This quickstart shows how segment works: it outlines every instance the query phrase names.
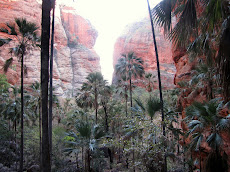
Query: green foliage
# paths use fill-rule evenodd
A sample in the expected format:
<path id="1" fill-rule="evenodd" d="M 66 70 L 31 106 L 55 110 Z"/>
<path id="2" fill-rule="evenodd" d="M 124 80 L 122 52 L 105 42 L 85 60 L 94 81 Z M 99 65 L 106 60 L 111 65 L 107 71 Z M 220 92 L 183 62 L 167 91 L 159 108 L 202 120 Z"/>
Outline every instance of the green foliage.
<path id="1" fill-rule="evenodd" d="M 217 156 L 222 152 L 222 148 L 223 140 L 222 133 L 225 132 L 229 133 L 230 129 L 230 120 L 228 117 L 224 117 L 219 114 L 222 109 L 222 108 L 226 106 L 223 102 L 217 99 L 213 99 L 208 102 L 201 103 L 197 102 L 195 102 L 190 106 L 186 108 L 186 112 L 187 118 L 186 116 L 185 120 L 188 124 L 189 129 L 187 133 L 190 138 L 191 138 L 190 149 L 197 151 L 201 151 L 202 146 L 201 145 L 204 141 L 208 143 L 212 150 Z M 208 164 L 206 168 L 210 168 L 212 166 L 209 162 L 213 161 L 213 153 L 210 153 L 209 159 L 207 159 Z M 220 164 L 218 164 L 219 165 L 221 169 L 222 168 Z"/>
<path id="2" fill-rule="evenodd" d="M 8 125 L 6 120 L 1 120 L 0 123 L 0 159 L 1 165 L 2 163 L 4 167 L 5 166 L 10 167 L 14 162 L 18 160 L 19 156 L 18 145 L 13 141 L 13 132 L 9 130 Z"/>
<path id="3" fill-rule="evenodd" d="M 1 92 L 4 92 L 8 90 L 10 86 L 10 85 L 7 81 L 6 75 L 2 74 L 0 74 L 0 88 Z"/>

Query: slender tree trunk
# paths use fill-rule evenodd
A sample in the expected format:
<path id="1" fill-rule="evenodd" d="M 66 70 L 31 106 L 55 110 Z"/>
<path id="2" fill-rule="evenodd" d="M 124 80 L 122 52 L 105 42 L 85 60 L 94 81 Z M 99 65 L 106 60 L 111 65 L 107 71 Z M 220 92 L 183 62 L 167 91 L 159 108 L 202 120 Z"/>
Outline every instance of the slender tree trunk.
<path id="1" fill-rule="evenodd" d="M 83 171 L 85 169 L 84 166 L 84 147 L 82 145 L 82 161 Z"/>
<path id="2" fill-rule="evenodd" d="M 52 24 L 52 30 L 51 43 L 51 47 L 50 64 L 50 86 L 49 103 L 49 136 L 50 152 L 50 156 L 51 166 L 52 164 L 52 120 L 53 116 L 52 112 L 53 98 L 53 53 L 54 37 L 54 30 L 55 16 L 55 0 L 53 0 L 54 5 L 53 3 L 52 5 L 53 5 Z"/>
<path id="3" fill-rule="evenodd" d="M 78 157 L 78 153 L 76 153 L 76 159 L 77 169 L 79 169 L 79 164 Z"/>
<path id="4" fill-rule="evenodd" d="M 89 172 L 91 171 L 90 162 L 90 151 L 88 147 L 86 153 L 87 151 L 86 159 L 87 157 L 87 164 L 86 171 Z"/>
<path id="5" fill-rule="evenodd" d="M 157 64 L 158 78 L 159 87 L 160 97 L 161 106 L 162 118 L 162 124 L 163 136 L 166 136 L 165 129 L 165 124 L 163 106 L 163 101 L 162 88 L 161 83 L 160 68 L 159 64 L 158 51 L 156 41 L 154 27 L 152 19 L 152 15 L 149 3 L 149 0 L 147 0 L 148 5 L 148 9 L 151 23 L 152 31 L 153 38 L 155 50 Z M 166 156 L 164 156 L 164 170 L 162 171 L 167 172 L 167 163 Z M 164 144 L 164 152 L 166 147 Z"/>
<path id="6" fill-rule="evenodd" d="M 126 113 L 126 118 L 128 116 L 127 103 L 128 101 L 127 88 L 125 88 L 125 99 L 126 103 L 125 101 L 126 105 L 126 108 L 125 106 L 126 109 L 125 108 Z"/>
<path id="7" fill-rule="evenodd" d="M 202 172 L 201 159 L 201 151 L 199 147 L 199 154 L 200 166 L 200 172 Z"/>
<path id="8" fill-rule="evenodd" d="M 15 130 L 15 145 L 17 145 L 17 122 L 16 118 L 14 122 Z M 15 166 L 16 170 L 17 172 L 17 168 L 18 162 L 16 159 L 16 168 Z M 16 155 L 17 153 L 17 147 L 15 153 Z M 15 110 L 16 112 L 16 107 Z M 15 114 L 16 114 L 16 113 L 15 112 Z"/>
<path id="9" fill-rule="evenodd" d="M 23 144 L 24 134 L 23 136 L 24 132 L 23 134 L 24 126 L 23 120 L 24 108 L 24 100 L 23 89 L 24 91 L 23 85 L 24 67 L 23 69 L 24 61 L 24 49 L 21 57 L 21 138 L 20 153 L 20 172 L 23 172 L 23 150 L 24 142 Z"/>
<path id="10" fill-rule="evenodd" d="M 96 125 L 97 123 L 98 108 L 97 98 L 98 94 L 97 96 L 97 90 L 95 85 L 95 113 L 96 117 L 95 115 L 96 121 Z"/>
<path id="11" fill-rule="evenodd" d="M 132 109 L 132 84 L 131 75 L 130 77 L 130 81 L 129 79 L 130 85 L 130 97 L 131 107 Z"/>
<path id="12" fill-rule="evenodd" d="M 42 26 L 41 47 L 41 82 L 42 102 L 42 166 L 41 171 L 44 172 L 51 172 L 50 155 L 49 137 L 48 122 L 48 91 L 49 71 L 49 51 L 50 31 L 50 19 L 51 1 L 49 0 L 43 0 L 42 5 Z"/>
<path id="13" fill-rule="evenodd" d="M 105 102 L 101 103 L 103 104 L 103 107 L 105 115 L 105 127 L 107 133 L 109 131 L 108 120 L 108 116 L 107 112 L 106 103 Z"/>
<path id="14" fill-rule="evenodd" d="M 9 118 L 8 123 L 8 130 L 11 131 L 11 123 Z"/>
<path id="15" fill-rule="evenodd" d="M 41 170 L 42 158 L 42 127 L 41 120 L 42 122 L 41 111 L 41 100 L 39 97 L 39 136 L 40 150 L 40 159 L 39 157 L 40 163 L 40 168 Z M 41 95 L 40 96 L 41 98 Z"/>
<path id="16" fill-rule="evenodd" d="M 134 138 L 133 138 L 132 142 L 133 152 L 132 150 L 133 156 L 133 171 L 135 172 L 135 151 L 134 147 L 135 145 Z"/>

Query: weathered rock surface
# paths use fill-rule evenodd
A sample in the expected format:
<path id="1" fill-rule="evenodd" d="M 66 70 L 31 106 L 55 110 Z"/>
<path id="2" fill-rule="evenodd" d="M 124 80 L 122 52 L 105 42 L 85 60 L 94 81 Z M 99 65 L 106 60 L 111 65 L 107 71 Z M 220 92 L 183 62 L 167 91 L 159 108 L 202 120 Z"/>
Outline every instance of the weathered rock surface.
<path id="1" fill-rule="evenodd" d="M 144 61 L 144 68 L 146 73 L 153 73 L 154 76 L 156 76 L 155 79 L 157 81 L 157 70 L 155 51 L 152 34 L 150 21 L 149 18 L 146 18 L 141 21 L 128 25 L 126 29 L 123 34 L 117 40 L 114 47 L 113 64 L 115 66 L 119 58 L 121 58 L 121 54 L 125 54 L 129 52 L 134 52 L 137 57 L 141 57 Z M 163 30 L 158 27 L 155 30 L 156 39 L 157 43 L 160 64 L 162 83 L 164 89 L 174 88 L 174 75 L 176 71 L 172 57 L 171 43 L 165 39 L 163 34 Z M 141 86 L 145 86 L 143 82 L 136 80 L 136 84 Z M 114 73 L 113 82 L 116 82 L 116 78 Z M 156 81 L 154 87 L 157 89 L 158 85 Z"/>
<path id="2" fill-rule="evenodd" d="M 54 86 L 56 95 L 62 96 L 64 97 L 73 95 L 76 89 L 80 87 L 82 82 L 84 82 L 86 77 L 90 72 L 99 71 L 101 70 L 99 62 L 101 60 L 93 48 L 97 37 L 97 32 L 88 20 L 77 14 L 76 9 L 65 1 L 61 0 L 56 0 L 55 21 L 55 33 L 54 56 Z M 24 1 L 18 0 L 0 0 L 0 25 L 7 22 L 10 23 L 14 22 L 14 18 L 26 18 L 28 21 L 36 23 L 39 27 L 41 24 L 41 1 L 37 0 L 28 0 Z M 31 84 L 36 81 L 40 81 L 40 52 L 39 48 L 27 53 L 25 59 L 25 63 L 28 72 L 24 79 L 24 84 Z M 20 64 L 15 58 L 14 63 L 12 68 L 6 73 L 8 80 L 11 84 L 20 84 Z M 5 45 L 1 48 L 0 59 L 0 65 L 2 66 L 5 60 L 9 58 L 8 49 L 11 46 Z M 0 38 L 4 38 L 4 35 L 0 34 Z M 0 74 L 4 71 L 0 70 Z M 38 32 L 40 33 L 40 28 Z"/>

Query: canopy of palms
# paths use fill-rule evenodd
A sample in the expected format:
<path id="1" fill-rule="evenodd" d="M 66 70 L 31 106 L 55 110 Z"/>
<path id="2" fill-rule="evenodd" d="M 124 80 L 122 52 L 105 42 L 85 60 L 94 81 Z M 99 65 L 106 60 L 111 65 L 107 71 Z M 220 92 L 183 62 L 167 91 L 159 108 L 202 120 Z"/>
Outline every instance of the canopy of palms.
<path id="1" fill-rule="evenodd" d="M 126 78 L 128 81 L 129 79 L 130 100 L 131 106 L 132 108 L 132 78 L 143 77 L 144 71 L 143 63 L 144 63 L 142 59 L 135 56 L 134 53 L 135 52 L 130 52 L 127 54 L 122 54 L 122 58 L 119 59 L 115 67 L 116 74 L 120 76 L 121 77 Z"/>

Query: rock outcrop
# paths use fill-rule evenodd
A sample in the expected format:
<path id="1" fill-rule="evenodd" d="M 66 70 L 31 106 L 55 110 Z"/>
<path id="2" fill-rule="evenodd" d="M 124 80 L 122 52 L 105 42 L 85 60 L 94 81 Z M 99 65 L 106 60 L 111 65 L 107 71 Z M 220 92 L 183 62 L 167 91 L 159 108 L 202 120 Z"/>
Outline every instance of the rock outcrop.
<path id="1" fill-rule="evenodd" d="M 127 26 L 125 31 L 123 33 L 117 40 L 114 47 L 113 63 L 114 68 L 119 58 L 121 58 L 121 54 L 125 54 L 129 52 L 134 52 L 135 55 L 142 58 L 144 62 L 144 68 L 146 73 L 153 73 L 154 76 L 156 76 L 154 80 L 158 81 L 157 80 L 157 67 L 156 62 L 155 51 L 152 34 L 150 21 L 148 17 L 140 21 Z M 176 71 L 172 57 L 171 44 L 169 41 L 164 38 L 163 30 L 156 26 L 155 33 L 156 37 L 159 56 L 160 65 L 162 82 L 163 88 L 166 89 L 174 88 L 174 75 Z M 139 80 L 135 80 L 137 85 L 145 87 L 144 83 Z M 157 82 L 156 81 L 153 87 L 158 88 Z M 116 77 L 114 73 L 113 82 L 116 82 Z"/>
<path id="2" fill-rule="evenodd" d="M 58 0 L 56 1 L 55 20 L 55 33 L 54 56 L 54 86 L 56 95 L 65 97 L 74 95 L 75 90 L 80 87 L 85 80 L 86 76 L 91 72 L 92 72 L 101 70 L 99 62 L 101 60 L 93 48 L 97 37 L 97 32 L 88 20 L 77 14 L 77 10 L 65 1 Z M 39 27 L 41 24 L 41 1 L 37 0 L 28 0 L 24 1 L 18 0 L 0 0 L 0 3 L 1 23 L 10 23 L 14 22 L 14 18 L 26 18 L 28 21 L 36 23 Z M 24 80 L 24 84 L 31 84 L 36 81 L 40 81 L 40 49 L 35 49 L 28 53 L 25 58 L 25 63 L 28 72 Z M 6 73 L 8 80 L 11 84 L 20 84 L 20 64 L 15 57 L 14 60 L 13 68 Z M 10 56 L 8 53 L 8 45 L 4 45 L 1 49 L 0 58 L 1 66 Z M 4 71 L 0 70 L 1 74 Z M 39 28 L 39 34 L 41 32 Z"/>

